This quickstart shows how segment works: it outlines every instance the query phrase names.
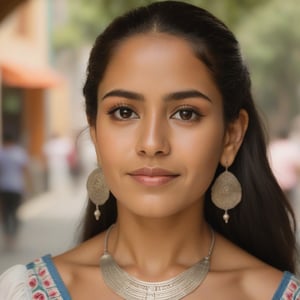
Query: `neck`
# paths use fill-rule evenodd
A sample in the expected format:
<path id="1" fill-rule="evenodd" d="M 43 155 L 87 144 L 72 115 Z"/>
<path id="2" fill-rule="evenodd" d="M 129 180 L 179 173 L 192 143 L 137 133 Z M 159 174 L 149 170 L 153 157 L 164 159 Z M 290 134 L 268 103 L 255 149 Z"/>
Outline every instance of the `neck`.
<path id="1" fill-rule="evenodd" d="M 209 226 L 203 219 L 199 217 L 199 210 L 192 209 L 194 217 L 190 213 L 188 219 L 186 216 L 180 215 L 162 219 L 150 219 L 127 216 L 123 213 L 119 215 L 118 221 L 111 232 L 108 243 L 108 250 L 122 268 L 138 277 L 150 280 L 154 278 L 165 279 L 178 273 L 189 267 L 207 255 L 208 253 L 211 241 L 211 232 Z"/>

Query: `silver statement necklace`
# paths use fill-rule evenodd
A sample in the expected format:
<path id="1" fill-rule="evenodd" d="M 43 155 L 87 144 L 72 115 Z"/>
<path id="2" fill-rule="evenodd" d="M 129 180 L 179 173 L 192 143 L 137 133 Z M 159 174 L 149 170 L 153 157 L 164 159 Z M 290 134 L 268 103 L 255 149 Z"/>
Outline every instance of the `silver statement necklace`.
<path id="1" fill-rule="evenodd" d="M 148 282 L 140 280 L 130 275 L 122 269 L 119 266 L 108 252 L 107 248 L 109 235 L 112 225 L 107 231 L 105 239 L 104 252 L 100 259 L 100 267 L 104 281 L 109 288 L 126 300 L 139 300 L 143 299 L 150 300 L 178 300 L 193 292 L 204 280 L 209 270 L 210 264 L 210 259 L 215 243 L 215 235 L 213 230 L 211 230 L 212 235 L 210 248 L 207 256 L 202 259 L 185 271 L 174 277 L 168 280 L 157 282 Z"/>

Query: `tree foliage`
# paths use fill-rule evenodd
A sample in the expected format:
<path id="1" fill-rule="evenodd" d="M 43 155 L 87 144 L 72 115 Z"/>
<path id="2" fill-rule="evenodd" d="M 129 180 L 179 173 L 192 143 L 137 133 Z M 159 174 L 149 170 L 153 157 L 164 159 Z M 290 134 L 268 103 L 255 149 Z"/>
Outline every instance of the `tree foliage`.
<path id="1" fill-rule="evenodd" d="M 54 43 L 56 48 L 80 46 L 81 43 L 94 41 L 93 40 L 113 18 L 135 7 L 148 4 L 154 2 L 159 2 L 152 0 L 71 0 L 66 0 L 70 12 L 68 21 L 63 27 L 59 28 L 54 32 L 53 37 Z M 221 1 L 203 0 L 191 0 L 189 1 L 182 1 L 184 2 L 191 3 L 200 6 L 209 10 L 224 21 L 229 26 L 233 29 L 237 26 L 250 11 L 259 5 L 269 1 L 270 0 L 225 0 Z"/>
<path id="2" fill-rule="evenodd" d="M 253 84 L 256 98 L 264 111 L 270 115 L 273 121 L 271 125 L 275 130 L 286 129 L 290 119 L 299 113 L 300 107 L 299 99 L 300 77 L 300 17 L 300 6 L 298 0 L 274 0 L 254 11 L 251 16 L 242 25 L 239 29 L 238 34 L 244 53 L 252 74 Z"/>

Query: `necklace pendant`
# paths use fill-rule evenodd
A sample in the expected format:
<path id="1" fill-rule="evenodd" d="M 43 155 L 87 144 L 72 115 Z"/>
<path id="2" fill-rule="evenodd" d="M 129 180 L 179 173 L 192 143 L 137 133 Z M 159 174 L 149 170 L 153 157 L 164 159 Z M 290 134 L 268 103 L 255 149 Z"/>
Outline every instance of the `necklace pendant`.
<path id="1" fill-rule="evenodd" d="M 155 300 L 155 294 L 153 293 L 149 294 L 151 293 L 147 293 L 146 298 L 144 299 L 149 300 Z"/>
<path id="2" fill-rule="evenodd" d="M 155 300 L 155 291 L 156 291 L 155 287 L 148 287 L 147 290 L 146 294 L 146 298 L 144 299 L 149 300 Z"/>
<path id="3" fill-rule="evenodd" d="M 104 281 L 110 289 L 124 299 L 137 300 L 180 300 L 198 288 L 205 278 L 209 270 L 210 258 L 214 246 L 215 238 L 213 230 L 212 232 L 212 238 L 209 252 L 207 256 L 190 267 L 186 270 L 172 278 L 158 282 L 147 282 L 137 279 L 126 272 L 121 268 L 107 251 L 107 242 L 109 230 L 108 230 L 106 235 L 104 253 L 100 260 L 100 267 Z"/>

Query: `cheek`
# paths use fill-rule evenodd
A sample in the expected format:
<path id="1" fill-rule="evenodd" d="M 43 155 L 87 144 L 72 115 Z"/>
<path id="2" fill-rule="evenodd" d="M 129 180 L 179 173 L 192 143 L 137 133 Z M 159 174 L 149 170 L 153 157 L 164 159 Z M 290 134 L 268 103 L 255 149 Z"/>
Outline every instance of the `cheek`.
<path id="1" fill-rule="evenodd" d="M 123 163 L 127 160 L 129 153 L 132 153 L 134 146 L 133 135 L 125 131 L 123 133 L 119 128 L 115 128 L 112 126 L 108 126 L 103 122 L 97 127 L 97 147 L 100 158 L 101 156 L 102 165 L 104 173 L 112 173 L 116 169 L 115 166 L 121 168 Z"/>
<path id="2" fill-rule="evenodd" d="M 223 126 L 208 126 L 206 130 L 196 132 L 192 135 L 187 135 L 181 139 L 181 140 L 178 144 L 181 150 L 181 157 L 184 161 L 185 164 L 191 168 L 193 178 L 207 178 L 207 181 L 210 183 L 215 173 L 215 171 L 219 163 L 221 155 L 223 151 L 223 139 L 224 137 Z"/>

